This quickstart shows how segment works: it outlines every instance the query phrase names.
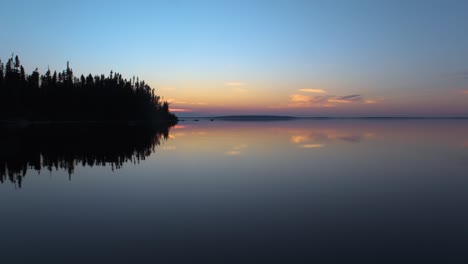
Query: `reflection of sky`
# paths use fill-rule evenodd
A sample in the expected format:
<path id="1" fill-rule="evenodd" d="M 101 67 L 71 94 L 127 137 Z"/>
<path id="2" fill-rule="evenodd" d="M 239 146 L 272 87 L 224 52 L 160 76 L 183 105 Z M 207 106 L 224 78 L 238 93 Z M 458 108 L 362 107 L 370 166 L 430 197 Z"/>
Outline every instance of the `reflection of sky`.
<path id="1" fill-rule="evenodd" d="M 291 140 L 294 144 L 298 144 L 302 148 L 320 148 L 325 147 L 327 143 L 332 143 L 338 141 L 343 141 L 353 143 L 358 143 L 367 137 L 374 135 L 373 133 L 367 132 L 362 135 L 349 133 L 345 130 L 339 131 L 331 129 L 332 130 L 320 129 L 313 129 L 309 130 L 299 130 L 292 132 Z"/>
<path id="2" fill-rule="evenodd" d="M 239 263 L 249 263 L 252 253 L 260 254 L 261 263 L 275 263 L 278 259 L 261 259 L 280 248 L 284 258 L 279 263 L 290 263 L 294 257 L 302 257 L 318 249 L 325 254 L 324 259 L 329 260 L 328 252 L 367 256 L 371 250 L 379 256 L 401 256 L 395 263 L 406 262 L 409 252 L 418 259 L 435 253 L 451 257 L 453 252 L 466 257 L 466 228 L 468 220 L 468 181 L 466 174 L 468 163 L 468 149 L 463 147 L 468 139 L 468 121 L 432 120 L 351 121 L 341 120 L 301 120 L 282 122 L 229 122 L 202 120 L 198 122 L 184 122 L 169 133 L 174 136 L 157 147 L 155 153 L 138 164 L 126 163 L 118 170 L 112 171 L 107 167 L 78 166 L 70 181 L 66 172 L 61 170 L 39 175 L 33 171 L 27 171 L 25 188 L 16 191 L 11 184 L 0 184 L 0 208 L 2 218 L 0 242 L 4 263 L 13 263 L 32 255 L 25 263 L 34 263 L 38 256 L 49 254 L 56 257 L 58 247 L 65 261 L 78 249 L 97 256 L 105 255 L 117 263 L 121 253 L 133 260 L 139 256 L 154 256 L 156 247 L 161 247 L 162 251 L 184 256 L 189 253 L 210 256 L 214 253 L 233 253 L 221 261 L 245 252 L 250 257 Z M 328 262 L 311 260 L 310 264 Z M 191 263 L 193 258 L 179 262 Z M 149 260 L 136 259 L 143 263 Z"/>
<path id="3" fill-rule="evenodd" d="M 313 121 L 300 120 L 283 122 L 226 122 L 218 120 L 213 122 L 203 119 L 199 122 L 185 121 L 171 130 L 170 139 L 162 148 L 163 150 L 180 151 L 181 156 L 186 151 L 190 153 L 197 152 L 201 155 L 214 155 L 218 158 L 224 156 L 243 156 L 255 158 L 272 156 L 287 152 L 288 156 L 293 157 L 307 155 L 304 150 L 308 149 L 316 151 L 321 151 L 331 148 L 337 156 L 343 151 L 353 150 L 358 151 L 370 151 L 372 146 L 377 146 L 381 144 L 393 144 L 397 146 L 414 145 L 421 147 L 447 146 L 468 146 L 468 142 L 463 136 L 466 131 L 466 121 L 456 122 L 448 120 L 428 121 L 421 120 L 405 121 L 367 121 L 363 120 Z"/>

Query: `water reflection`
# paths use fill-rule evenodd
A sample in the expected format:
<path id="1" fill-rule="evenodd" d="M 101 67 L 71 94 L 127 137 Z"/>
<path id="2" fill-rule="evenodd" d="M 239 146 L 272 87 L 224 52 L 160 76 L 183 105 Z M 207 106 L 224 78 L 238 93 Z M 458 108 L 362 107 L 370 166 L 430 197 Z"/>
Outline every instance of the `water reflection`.
<path id="1" fill-rule="evenodd" d="M 225 154 L 222 156 L 245 156 L 256 158 L 258 154 L 271 155 L 268 150 L 280 146 L 281 151 L 290 155 L 304 155 L 297 149 L 320 149 L 343 143 L 348 144 L 356 144 L 377 138 L 381 132 L 375 123 L 361 122 L 355 122 L 351 126 L 349 122 L 313 121 L 295 120 L 276 122 L 226 122 L 222 121 L 212 122 L 202 120 L 195 123 L 188 122 L 181 126 L 176 126 L 174 131 L 170 136 L 173 145 L 171 149 L 180 148 L 188 151 L 192 146 L 204 154 L 212 153 Z"/>
<path id="2" fill-rule="evenodd" d="M 341 141 L 353 143 L 358 143 L 367 138 L 375 136 L 375 133 L 366 133 L 362 131 L 351 131 L 331 129 L 320 129 L 312 128 L 314 129 L 306 130 L 292 131 L 291 142 L 298 145 L 301 148 L 322 148 L 326 146 L 326 144 L 335 141 Z"/>
<path id="3" fill-rule="evenodd" d="M 121 168 L 124 163 L 128 162 L 137 163 L 152 154 L 162 141 L 169 138 L 169 127 L 110 125 L 93 125 L 83 126 L 64 125 L 60 126 L 39 126 L 27 128 L 12 128 L 0 130 L 0 179 L 2 183 L 7 179 L 21 187 L 23 178 L 30 169 L 38 171 L 46 170 L 50 171 L 59 169 L 66 170 L 70 176 L 73 174 L 76 166 L 109 166 L 112 170 Z"/>
<path id="4" fill-rule="evenodd" d="M 1 155 L 9 155 L 9 161 L 27 165 L 26 181 L 21 193 L 8 184 L 0 185 L 1 212 L 0 241 L 3 263 L 90 263 L 152 263 L 160 259 L 164 263 L 315 263 L 467 263 L 468 231 L 468 149 L 464 147 L 468 139 L 468 120 L 297 120 L 277 122 L 225 122 L 200 119 L 171 128 L 170 134 L 158 131 L 113 129 L 95 133 L 91 139 L 81 133 L 56 132 L 14 131 L 1 136 Z M 37 162 L 45 169 L 52 167 L 51 177 L 35 177 L 34 166 Z M 68 159 L 75 160 L 73 182 L 67 182 Z M 96 163 L 111 166 L 110 160 L 114 166 L 125 166 L 112 172 L 110 168 L 95 167 Z M 134 167 L 126 164 L 143 158 L 147 159 Z M 24 165 L 15 167 L 22 176 Z M 55 163 L 65 168 L 55 172 Z M 158 150 L 148 157 L 152 147 Z M 47 160 L 57 160 L 49 165 Z"/>

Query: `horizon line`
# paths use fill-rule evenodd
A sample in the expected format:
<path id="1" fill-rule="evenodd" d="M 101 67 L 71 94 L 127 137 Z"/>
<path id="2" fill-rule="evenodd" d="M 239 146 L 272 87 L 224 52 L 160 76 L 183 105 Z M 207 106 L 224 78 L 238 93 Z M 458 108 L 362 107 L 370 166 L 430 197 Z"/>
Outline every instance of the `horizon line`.
<path id="1" fill-rule="evenodd" d="M 178 118 L 279 118 L 302 119 L 468 119 L 468 116 L 448 116 L 444 117 L 430 116 L 356 116 L 352 117 L 336 116 L 300 116 L 278 115 L 257 115 L 251 114 L 253 115 L 228 115 L 206 116 L 178 116 Z"/>

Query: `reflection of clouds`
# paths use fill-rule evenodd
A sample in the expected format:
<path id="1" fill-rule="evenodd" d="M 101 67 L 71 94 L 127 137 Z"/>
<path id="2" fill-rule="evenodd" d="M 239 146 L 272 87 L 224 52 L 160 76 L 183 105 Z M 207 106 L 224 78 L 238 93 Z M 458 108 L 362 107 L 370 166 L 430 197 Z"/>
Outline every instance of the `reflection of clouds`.
<path id="1" fill-rule="evenodd" d="M 227 155 L 233 156 L 236 155 L 240 155 L 241 153 L 240 151 L 236 150 L 231 150 L 224 153 Z"/>
<path id="2" fill-rule="evenodd" d="M 304 148 L 309 148 L 307 149 L 316 148 L 321 148 L 325 146 L 324 144 L 304 144 L 299 147 Z"/>
<path id="3" fill-rule="evenodd" d="M 351 142 L 360 142 L 362 139 L 363 138 L 359 135 L 349 135 L 345 136 L 338 138 L 344 141 Z"/>
<path id="4" fill-rule="evenodd" d="M 298 135 L 296 136 L 292 136 L 291 139 L 292 142 L 297 144 L 308 141 L 309 140 L 311 139 L 307 136 Z"/>
<path id="5" fill-rule="evenodd" d="M 172 139 L 179 138 L 187 135 L 186 134 L 185 132 L 177 132 L 169 134 L 169 138 Z"/>
<path id="6" fill-rule="evenodd" d="M 172 139 L 179 138 L 191 135 L 192 136 L 205 136 L 209 134 L 207 131 L 185 131 L 180 129 L 190 128 L 190 126 L 186 126 L 182 125 L 178 127 L 175 129 L 179 129 L 178 131 L 172 132 L 169 134 L 169 138 Z"/>
<path id="7" fill-rule="evenodd" d="M 366 133 L 362 134 L 350 133 L 329 129 L 331 130 L 315 130 L 293 131 L 289 132 L 294 135 L 291 136 L 291 142 L 298 145 L 302 148 L 320 148 L 324 147 L 326 142 L 337 141 L 337 140 L 342 141 L 353 143 L 357 143 L 361 142 L 364 138 L 374 138 L 376 134 L 372 133 Z"/>
<path id="8" fill-rule="evenodd" d="M 234 146 L 229 150 L 225 152 L 225 154 L 230 156 L 234 156 L 242 154 L 242 150 L 247 148 L 249 146 L 246 144 L 239 144 L 241 145 L 236 145 Z"/>

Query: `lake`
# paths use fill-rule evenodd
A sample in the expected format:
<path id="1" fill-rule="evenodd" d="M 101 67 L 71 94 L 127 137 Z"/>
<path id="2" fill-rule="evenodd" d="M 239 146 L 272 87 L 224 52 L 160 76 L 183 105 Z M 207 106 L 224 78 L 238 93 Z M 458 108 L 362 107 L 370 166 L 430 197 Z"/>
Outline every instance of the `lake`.
<path id="1" fill-rule="evenodd" d="M 262 122 L 248 122 L 201 119 L 197 121 L 189 119 L 167 130 L 136 127 L 80 128 L 48 128 L 2 129 L 0 144 L 0 262 L 5 263 L 310 263 L 350 263 L 466 263 L 468 257 L 468 120 L 366 119 L 304 119 Z"/>

